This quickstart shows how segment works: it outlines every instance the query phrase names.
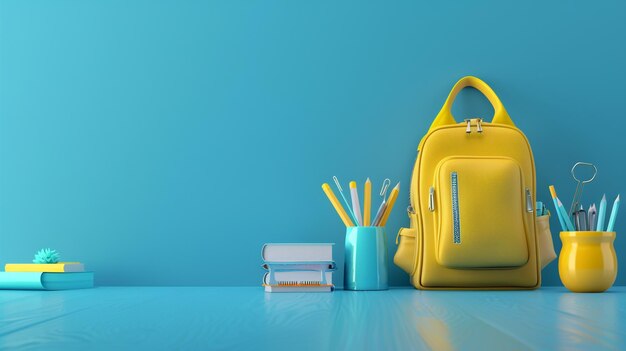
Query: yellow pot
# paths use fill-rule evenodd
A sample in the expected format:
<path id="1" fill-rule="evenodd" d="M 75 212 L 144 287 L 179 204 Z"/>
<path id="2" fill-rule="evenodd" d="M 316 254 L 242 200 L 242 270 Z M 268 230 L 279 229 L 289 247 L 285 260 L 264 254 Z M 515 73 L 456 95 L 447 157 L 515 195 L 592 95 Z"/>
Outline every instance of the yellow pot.
<path id="1" fill-rule="evenodd" d="M 612 232 L 582 231 L 560 232 L 560 236 L 562 243 L 562 248 L 559 257 L 559 275 L 561 280 L 565 287 L 574 292 L 603 292 L 612 286 L 616 278 L 617 272 L 617 258 L 613 244 L 616 233 Z"/>

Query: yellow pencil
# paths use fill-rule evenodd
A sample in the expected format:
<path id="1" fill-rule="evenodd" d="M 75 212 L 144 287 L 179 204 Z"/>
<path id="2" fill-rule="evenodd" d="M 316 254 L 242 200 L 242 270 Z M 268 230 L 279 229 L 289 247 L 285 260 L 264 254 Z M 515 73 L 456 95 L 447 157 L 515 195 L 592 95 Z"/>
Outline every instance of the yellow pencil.
<path id="1" fill-rule="evenodd" d="M 364 207 L 363 212 L 364 210 L 363 219 L 363 225 L 366 226 L 370 226 L 371 208 L 371 182 L 369 178 L 367 178 L 364 188 Z"/>
<path id="2" fill-rule="evenodd" d="M 398 183 L 393 189 L 390 194 L 388 201 L 387 207 L 383 216 L 380 221 L 380 225 L 381 227 L 385 226 L 386 223 L 392 209 L 397 198 L 399 191 L 399 187 L 400 183 Z"/>
<path id="3" fill-rule="evenodd" d="M 334 194 L 328 183 L 322 184 L 322 188 L 324 192 L 327 196 L 333 206 L 346 226 L 353 227 L 354 225 L 352 221 Z"/>

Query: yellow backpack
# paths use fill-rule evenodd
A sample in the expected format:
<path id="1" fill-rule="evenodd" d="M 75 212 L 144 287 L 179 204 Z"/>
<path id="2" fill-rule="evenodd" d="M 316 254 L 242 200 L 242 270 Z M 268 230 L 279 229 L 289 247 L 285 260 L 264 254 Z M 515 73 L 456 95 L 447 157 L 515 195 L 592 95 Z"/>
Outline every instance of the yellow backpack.
<path id="1" fill-rule="evenodd" d="M 525 135 L 515 126 L 501 102 L 491 88 L 479 78 L 468 76 L 459 80 L 450 93 L 441 110 L 420 143 L 410 186 L 409 228 L 401 228 L 396 239 L 401 239 L 393 261 L 411 276 L 411 283 L 418 289 L 532 289 L 541 286 L 541 265 L 537 245 L 535 209 L 535 168 L 532 151 Z M 459 91 L 468 86 L 474 87 L 485 95 L 493 106 L 495 113 L 491 123 L 476 117 L 457 124 L 451 113 L 452 104 Z"/>

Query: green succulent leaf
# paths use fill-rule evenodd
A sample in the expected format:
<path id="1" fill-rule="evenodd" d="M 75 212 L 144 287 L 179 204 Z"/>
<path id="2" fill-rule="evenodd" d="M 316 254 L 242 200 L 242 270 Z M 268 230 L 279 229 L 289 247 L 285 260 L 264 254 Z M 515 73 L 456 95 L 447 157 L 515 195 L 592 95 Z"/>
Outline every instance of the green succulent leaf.
<path id="1" fill-rule="evenodd" d="M 59 253 L 55 250 L 48 248 L 47 248 L 39 250 L 35 255 L 35 259 L 34 257 L 33 263 L 47 264 L 54 263 L 58 263 L 59 261 Z"/>

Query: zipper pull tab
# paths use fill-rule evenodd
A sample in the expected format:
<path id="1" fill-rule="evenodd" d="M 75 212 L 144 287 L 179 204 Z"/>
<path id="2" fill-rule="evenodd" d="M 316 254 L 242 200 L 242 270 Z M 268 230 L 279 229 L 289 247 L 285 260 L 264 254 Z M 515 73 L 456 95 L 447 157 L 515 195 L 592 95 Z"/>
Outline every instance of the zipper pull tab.
<path id="1" fill-rule="evenodd" d="M 471 119 L 466 119 L 464 120 L 467 124 L 466 131 L 466 133 L 470 134 L 471 132 Z"/>
<path id="2" fill-rule="evenodd" d="M 529 189 L 527 187 L 526 190 L 526 202 L 527 212 L 532 213 L 533 211 L 533 204 L 531 194 Z"/>
<path id="3" fill-rule="evenodd" d="M 477 131 L 478 133 L 482 133 L 483 131 L 482 127 L 482 123 L 483 119 L 481 118 L 477 118 Z"/>
<path id="4" fill-rule="evenodd" d="M 435 207 L 434 200 L 434 187 L 430 187 L 429 193 L 429 197 L 428 208 L 430 212 L 434 212 Z"/>

